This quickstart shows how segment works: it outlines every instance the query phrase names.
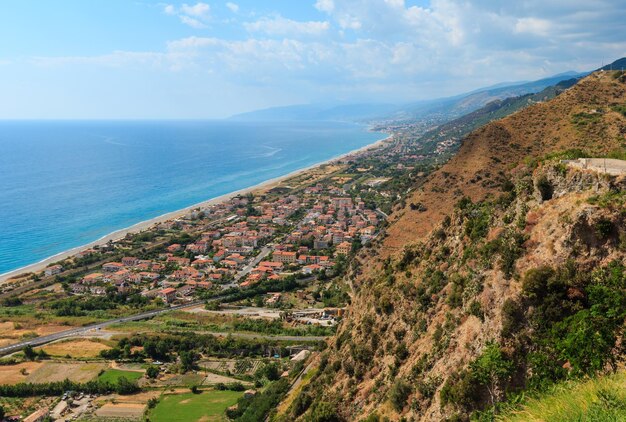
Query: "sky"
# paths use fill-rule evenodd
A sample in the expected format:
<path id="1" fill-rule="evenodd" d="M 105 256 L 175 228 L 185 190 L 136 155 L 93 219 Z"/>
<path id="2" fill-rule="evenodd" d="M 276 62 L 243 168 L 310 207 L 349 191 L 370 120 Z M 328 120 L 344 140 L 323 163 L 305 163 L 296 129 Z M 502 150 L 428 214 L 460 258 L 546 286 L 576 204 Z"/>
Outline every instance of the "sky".
<path id="1" fill-rule="evenodd" d="M 533 80 L 570 70 L 583 71 L 594 69 L 626 55 L 626 0 L 270 0 L 196 1 L 100 0 L 2 0 L 0 12 L 0 119 L 211 119 L 268 107 L 312 103 L 400 103 L 447 96 L 507 81 Z"/>

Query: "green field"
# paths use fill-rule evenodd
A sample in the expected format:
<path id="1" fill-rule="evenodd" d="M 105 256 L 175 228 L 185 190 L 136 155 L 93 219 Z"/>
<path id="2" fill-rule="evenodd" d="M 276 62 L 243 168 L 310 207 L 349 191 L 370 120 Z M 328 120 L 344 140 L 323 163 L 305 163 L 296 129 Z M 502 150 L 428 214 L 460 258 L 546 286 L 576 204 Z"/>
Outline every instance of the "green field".
<path id="1" fill-rule="evenodd" d="M 139 379 L 143 376 L 142 372 L 129 371 L 114 369 L 109 369 L 99 375 L 98 379 L 102 381 L 107 381 L 113 384 L 117 383 L 119 378 L 124 377 L 130 381 L 135 381 Z"/>
<path id="2" fill-rule="evenodd" d="M 164 395 L 161 399 L 156 407 L 149 412 L 149 420 L 153 422 L 191 422 L 203 420 L 201 422 L 218 421 L 222 421 L 226 420 L 224 413 L 227 408 L 235 404 L 243 394 L 242 392 L 209 390 L 198 394 L 188 393 L 176 395 Z"/>

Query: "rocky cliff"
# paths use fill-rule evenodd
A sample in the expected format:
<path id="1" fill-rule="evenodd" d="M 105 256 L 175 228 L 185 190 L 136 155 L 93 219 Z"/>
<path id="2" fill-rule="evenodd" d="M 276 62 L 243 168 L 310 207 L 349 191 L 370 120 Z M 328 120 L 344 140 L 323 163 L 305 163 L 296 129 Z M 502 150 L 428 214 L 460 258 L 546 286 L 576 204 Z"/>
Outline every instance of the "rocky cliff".
<path id="1" fill-rule="evenodd" d="M 620 156 L 626 145 L 626 83 L 611 72 L 594 73 L 551 101 L 534 105 L 501 120 L 489 124 L 466 137 L 457 155 L 428 178 L 407 201 L 406 209 L 396 209 L 385 236 L 374 246 L 361 252 L 348 277 L 355 293 L 348 315 L 317 363 L 319 369 L 282 418 L 310 420 L 444 420 L 465 420 L 472 414 L 497 412 L 497 404 L 529 389 L 537 389 L 566 378 L 613 370 L 624 358 L 621 341 L 626 313 L 626 237 L 625 178 L 572 168 L 560 160 L 588 156 Z"/>

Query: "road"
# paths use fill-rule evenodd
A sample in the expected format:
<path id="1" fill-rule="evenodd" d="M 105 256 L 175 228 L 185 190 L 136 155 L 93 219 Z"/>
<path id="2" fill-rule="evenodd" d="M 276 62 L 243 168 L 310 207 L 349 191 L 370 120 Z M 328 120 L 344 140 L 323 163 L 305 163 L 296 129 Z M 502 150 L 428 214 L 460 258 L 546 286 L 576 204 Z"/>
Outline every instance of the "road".
<path id="1" fill-rule="evenodd" d="M 173 310 L 182 309 L 199 305 L 205 303 L 202 301 L 198 301 L 185 304 L 146 312 L 130 316 L 118 318 L 82 327 L 72 329 L 48 335 L 35 338 L 18 343 L 6 346 L 0 348 L 0 356 L 6 355 L 20 350 L 28 345 L 33 346 L 39 346 L 54 341 L 70 337 L 75 337 L 90 331 L 102 329 L 114 324 L 118 323 L 141 320 L 151 318 L 156 316 Z M 218 297 L 211 300 L 218 300 L 224 297 Z"/>
<path id="2" fill-rule="evenodd" d="M 170 311 L 194 307 L 205 303 L 202 301 L 196 301 L 185 304 L 146 312 L 135 315 L 113 319 L 107 321 L 43 336 L 18 343 L 6 346 L 0 348 L 0 356 L 6 355 L 21 350 L 28 345 L 33 346 L 40 346 L 54 341 L 83 335 L 91 331 L 103 329 L 113 324 L 148 319 Z M 329 337 L 323 336 L 300 336 L 278 335 L 271 335 L 252 333 L 207 332 L 201 331 L 197 331 L 197 333 L 224 337 L 229 336 L 240 338 L 246 338 L 250 339 L 259 338 L 270 340 L 287 341 L 317 342 L 326 340 Z M 210 299 L 213 301 L 222 299 L 226 296 L 222 296 Z"/>
<path id="3" fill-rule="evenodd" d="M 258 255 L 254 259 L 235 275 L 233 282 L 225 284 L 221 287 L 225 290 L 234 287 L 238 287 L 238 282 L 250 273 L 254 267 L 264 259 L 268 255 L 272 252 L 273 248 L 269 245 L 263 247 Z"/>
<path id="4" fill-rule="evenodd" d="M 195 330 L 194 333 L 204 335 L 211 335 L 219 337 L 227 337 L 229 336 L 237 338 L 252 339 L 259 339 L 281 341 L 306 342 L 313 342 L 324 341 L 328 339 L 328 336 L 303 336 L 281 335 L 272 335 L 256 333 L 228 332 L 215 332 L 199 331 Z"/>

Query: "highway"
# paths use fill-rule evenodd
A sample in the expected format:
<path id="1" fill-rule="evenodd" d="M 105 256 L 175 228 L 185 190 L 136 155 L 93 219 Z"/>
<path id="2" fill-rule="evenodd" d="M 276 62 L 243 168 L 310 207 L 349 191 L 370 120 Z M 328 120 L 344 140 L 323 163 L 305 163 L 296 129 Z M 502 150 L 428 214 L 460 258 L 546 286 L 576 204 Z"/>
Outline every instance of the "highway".
<path id="1" fill-rule="evenodd" d="M 8 346 L 0 347 L 0 356 L 6 355 L 20 350 L 28 345 L 33 346 L 39 346 L 54 341 L 70 337 L 74 337 L 93 330 L 98 330 L 109 326 L 118 323 L 148 319 L 170 311 L 187 308 L 203 304 L 202 300 L 181 305 L 150 311 L 134 315 L 114 319 L 99 323 L 89 325 L 35 338 Z M 218 297 L 211 300 L 218 300 L 224 297 Z"/>

